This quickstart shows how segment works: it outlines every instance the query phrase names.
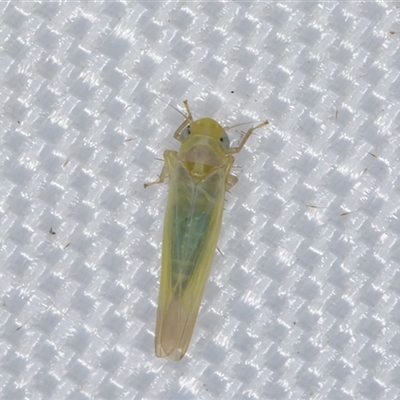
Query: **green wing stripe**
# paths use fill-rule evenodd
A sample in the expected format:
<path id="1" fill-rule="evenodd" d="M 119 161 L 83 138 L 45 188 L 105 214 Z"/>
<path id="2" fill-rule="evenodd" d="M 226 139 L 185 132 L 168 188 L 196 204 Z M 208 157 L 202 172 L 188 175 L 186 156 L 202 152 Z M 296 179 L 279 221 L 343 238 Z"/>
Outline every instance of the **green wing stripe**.
<path id="1" fill-rule="evenodd" d="M 171 253 L 171 288 L 184 290 L 196 273 L 196 268 L 201 253 L 204 247 L 208 237 L 208 232 L 212 230 L 211 221 L 216 221 L 212 216 L 216 209 L 216 205 L 221 192 L 221 178 L 219 170 L 215 171 L 209 175 L 202 181 L 196 183 L 188 176 L 188 172 L 181 164 L 176 172 L 181 175 L 176 188 L 177 191 L 176 202 L 173 207 L 172 222 Z"/>

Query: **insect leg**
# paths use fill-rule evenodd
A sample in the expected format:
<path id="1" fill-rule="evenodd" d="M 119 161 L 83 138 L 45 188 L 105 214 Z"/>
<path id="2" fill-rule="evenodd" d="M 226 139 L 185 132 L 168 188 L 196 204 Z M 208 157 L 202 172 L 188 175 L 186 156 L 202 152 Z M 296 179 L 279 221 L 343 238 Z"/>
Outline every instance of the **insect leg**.
<path id="1" fill-rule="evenodd" d="M 178 110 L 185 118 L 185 119 L 182 123 L 177 129 L 174 133 L 174 138 L 180 141 L 180 135 L 183 129 L 188 125 L 193 122 L 193 118 L 188 105 L 188 101 L 186 100 L 184 100 L 184 105 L 187 112 L 187 115 L 186 115 L 182 113 Z"/>
<path id="2" fill-rule="evenodd" d="M 238 179 L 235 175 L 229 174 L 227 178 L 226 185 L 226 189 L 227 191 L 231 189 L 238 181 Z"/>
<path id="3" fill-rule="evenodd" d="M 161 172 L 158 176 L 158 178 L 157 180 L 152 182 L 144 183 L 144 188 L 148 188 L 147 187 L 155 184 L 159 184 L 164 182 L 168 172 L 167 169 L 165 162 Z"/>
<path id="4" fill-rule="evenodd" d="M 177 157 L 177 152 L 168 150 L 167 149 L 164 153 L 164 158 L 165 162 L 161 172 L 159 175 L 157 180 L 153 182 L 144 183 L 144 188 L 146 188 L 149 186 L 156 184 L 162 183 L 164 182 L 166 177 L 169 176 L 171 171 L 172 171 L 176 161 Z"/>
<path id="5" fill-rule="evenodd" d="M 247 132 L 243 134 L 239 141 L 238 145 L 239 146 L 230 148 L 225 152 L 228 154 L 234 154 L 240 152 L 247 140 L 253 132 L 254 131 L 268 124 L 269 123 L 268 120 L 267 120 L 262 123 L 254 127 L 250 128 Z"/>

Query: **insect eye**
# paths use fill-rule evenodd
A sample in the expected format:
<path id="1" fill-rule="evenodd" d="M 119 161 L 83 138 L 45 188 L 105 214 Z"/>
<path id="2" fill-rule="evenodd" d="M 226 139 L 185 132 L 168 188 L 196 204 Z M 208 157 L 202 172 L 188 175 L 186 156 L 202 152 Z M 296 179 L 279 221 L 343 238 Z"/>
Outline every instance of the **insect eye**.
<path id="1" fill-rule="evenodd" d="M 190 125 L 187 125 L 181 132 L 180 136 L 180 140 L 181 142 L 185 140 L 190 134 L 191 133 L 190 129 Z"/>
<path id="2" fill-rule="evenodd" d="M 226 133 L 225 131 L 221 137 L 220 136 L 220 141 L 222 146 L 225 150 L 229 149 L 230 145 L 229 139 L 227 134 Z"/>

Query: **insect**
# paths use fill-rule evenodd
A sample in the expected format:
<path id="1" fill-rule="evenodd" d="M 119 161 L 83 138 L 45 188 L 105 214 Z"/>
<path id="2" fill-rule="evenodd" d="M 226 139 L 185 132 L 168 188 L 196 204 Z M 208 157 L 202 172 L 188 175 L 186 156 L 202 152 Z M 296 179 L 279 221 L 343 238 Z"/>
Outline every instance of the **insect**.
<path id="1" fill-rule="evenodd" d="M 237 183 L 238 178 L 230 173 L 234 160 L 233 154 L 239 153 L 253 131 L 268 124 L 268 120 L 252 128 L 242 135 L 237 147 L 230 147 L 229 139 L 224 128 L 217 122 L 210 118 L 193 119 L 187 101 L 183 101 L 187 114 L 180 113 L 186 118 L 174 133 L 174 138 L 182 142 L 179 151 L 165 150 L 164 155 L 164 165 L 158 180 L 144 185 L 146 187 L 150 185 L 164 182 L 167 177 L 169 181 L 169 191 L 165 215 L 162 247 L 161 276 L 155 335 L 155 352 L 157 357 L 167 357 L 177 361 L 183 357 L 187 350 L 193 331 L 200 306 L 202 296 L 213 260 L 221 225 L 225 196 L 225 192 Z"/>

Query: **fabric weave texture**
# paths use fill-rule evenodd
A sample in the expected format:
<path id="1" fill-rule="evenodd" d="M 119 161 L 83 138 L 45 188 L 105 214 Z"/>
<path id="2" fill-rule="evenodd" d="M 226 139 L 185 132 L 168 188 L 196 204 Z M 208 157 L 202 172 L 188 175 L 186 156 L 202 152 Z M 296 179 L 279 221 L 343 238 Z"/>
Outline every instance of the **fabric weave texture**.
<path id="1" fill-rule="evenodd" d="M 3 399 L 341 399 L 400 399 L 400 173 L 400 14 L 397 2 L 381 1 L 322 2 L 282 1 L 142 1 L 100 2 L 1 2 L 0 11 L 1 146 L 0 151 L 1 234 L 0 389 Z M 227 193 L 222 232 L 193 337 L 187 355 L 179 362 L 155 358 L 153 345 L 159 277 L 163 219 L 168 185 L 143 188 L 143 183 L 155 180 L 162 167 L 162 151 L 180 147 L 171 136 L 183 118 L 173 107 L 181 109 L 186 98 L 195 118 L 210 116 L 225 126 L 248 122 L 250 126 L 267 118 L 271 124 L 255 133 L 235 160 L 239 183 Z M 232 142 L 239 138 L 246 125 L 228 131 Z"/>

